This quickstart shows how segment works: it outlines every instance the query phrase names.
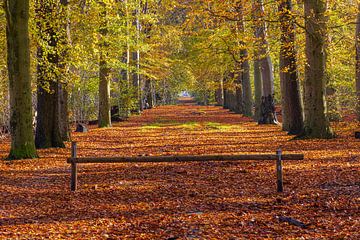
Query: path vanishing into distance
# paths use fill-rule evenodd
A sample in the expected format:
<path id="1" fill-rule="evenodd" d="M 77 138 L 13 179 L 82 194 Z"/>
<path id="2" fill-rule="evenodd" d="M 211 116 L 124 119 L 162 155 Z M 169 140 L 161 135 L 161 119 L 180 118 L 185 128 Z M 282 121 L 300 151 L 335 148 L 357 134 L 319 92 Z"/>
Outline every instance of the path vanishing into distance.
<path id="1" fill-rule="evenodd" d="M 274 153 L 280 147 L 284 153 L 304 153 L 305 161 L 284 161 L 284 193 L 276 193 L 275 161 L 157 163 L 79 164 L 79 188 L 77 192 L 69 192 L 70 165 L 65 162 L 70 155 L 70 142 L 65 149 L 53 149 L 39 150 L 40 159 L 8 162 L 0 160 L 0 239 L 87 239 L 94 237 L 105 239 L 218 239 L 296 237 L 315 238 L 360 238 L 360 141 L 353 138 L 354 123 L 342 122 L 332 125 L 339 137 L 329 140 L 294 140 L 275 125 L 258 125 L 250 119 L 215 106 L 195 106 L 188 102 L 182 105 L 158 107 L 144 112 L 123 122 L 115 123 L 112 128 L 99 129 L 91 125 L 88 133 L 72 133 L 72 140 L 78 142 L 78 157 L 183 155 L 257 153 Z M 0 157 L 4 159 L 9 151 L 9 139 L 0 139 Z M 289 218 L 306 224 L 304 228 L 284 222 L 283 218 Z"/>

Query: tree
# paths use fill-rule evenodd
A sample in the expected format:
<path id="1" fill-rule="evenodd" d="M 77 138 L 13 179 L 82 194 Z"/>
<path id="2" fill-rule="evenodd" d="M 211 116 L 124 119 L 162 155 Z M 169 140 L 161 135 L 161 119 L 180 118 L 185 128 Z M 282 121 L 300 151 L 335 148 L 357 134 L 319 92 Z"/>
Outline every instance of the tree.
<path id="1" fill-rule="evenodd" d="M 242 90 L 243 98 L 242 96 L 243 105 L 243 109 L 242 113 L 247 116 L 252 116 L 252 93 L 250 81 L 250 68 L 248 52 L 245 42 L 242 40 L 239 41 L 240 49 L 240 63 L 241 63 L 240 67 L 241 71 L 240 76 L 241 80 L 240 81 L 242 85 Z M 236 8 L 238 17 L 237 24 L 238 30 L 240 34 L 241 34 L 243 38 L 245 34 L 245 26 L 243 12 L 243 4 L 240 0 L 240 2 L 238 2 Z"/>
<path id="2" fill-rule="evenodd" d="M 301 136 L 308 138 L 330 138 L 334 136 L 330 127 L 326 114 L 325 87 L 326 77 L 325 73 L 326 67 L 326 44 L 327 30 L 325 13 L 327 8 L 325 0 L 305 0 L 304 3 L 305 18 L 306 38 L 306 57 L 307 61 L 305 69 L 304 96 L 304 109 L 305 117 L 304 130 Z"/>
<path id="3" fill-rule="evenodd" d="M 360 3 L 358 3 L 358 11 L 356 25 L 356 85 L 357 103 L 357 117 L 360 122 Z"/>
<path id="4" fill-rule="evenodd" d="M 264 11 L 263 0 L 254 0 L 253 5 L 253 16 L 255 24 L 255 37 L 257 41 L 259 58 L 260 67 L 262 82 L 262 88 L 263 94 L 261 102 L 260 110 L 261 114 L 260 119 L 257 121 L 262 124 L 273 124 L 277 123 L 275 108 L 273 100 L 274 88 L 274 82 L 273 67 L 271 59 L 268 53 L 268 45 L 266 29 L 266 24 L 264 19 L 265 13 Z"/>
<path id="5" fill-rule="evenodd" d="M 37 148 L 65 147 L 63 140 L 68 140 L 68 123 L 66 79 L 66 55 L 68 40 L 68 35 L 67 0 L 54 1 L 44 0 L 35 0 L 38 45 L 37 56 L 38 63 L 37 68 L 37 120 L 35 142 Z"/>
<path id="6" fill-rule="evenodd" d="M 300 94 L 300 90 L 298 76 L 296 52 L 295 39 L 295 22 L 292 13 L 292 4 L 291 0 L 280 0 L 279 5 L 279 10 L 281 29 L 282 32 L 281 37 L 280 62 L 280 75 L 282 99 L 282 118 L 283 116 L 282 126 L 283 130 L 289 132 L 289 134 L 298 134 L 302 132 L 303 128 L 303 112 Z"/>
<path id="7" fill-rule="evenodd" d="M 7 22 L 7 42 L 8 58 L 7 58 L 9 82 L 11 113 L 11 117 L 10 121 L 12 138 L 9 159 L 37 158 L 34 139 L 32 123 L 31 79 L 30 70 L 30 58 L 29 35 L 29 29 L 28 25 L 29 19 L 29 0 L 6 0 L 4 5 Z"/>
<path id="8" fill-rule="evenodd" d="M 100 2 L 100 6 L 102 7 L 101 14 L 102 20 L 101 18 L 102 23 L 100 27 L 100 33 L 101 37 L 99 49 L 100 49 L 99 73 L 99 106 L 98 125 L 100 128 L 105 127 L 111 127 L 110 102 L 110 69 L 108 65 L 107 58 L 107 49 L 109 44 L 107 40 L 108 27 L 107 16 L 107 9 L 106 11 L 107 4 L 104 2 Z"/>

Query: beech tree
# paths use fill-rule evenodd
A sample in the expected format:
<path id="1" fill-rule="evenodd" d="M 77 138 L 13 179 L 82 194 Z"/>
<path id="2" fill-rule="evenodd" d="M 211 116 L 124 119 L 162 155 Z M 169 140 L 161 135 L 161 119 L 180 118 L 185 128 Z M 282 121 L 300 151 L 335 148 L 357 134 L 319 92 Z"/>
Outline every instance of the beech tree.
<path id="1" fill-rule="evenodd" d="M 275 108 L 273 100 L 274 88 L 274 80 L 273 67 L 271 59 L 268 52 L 269 48 L 267 38 L 267 34 L 266 23 L 264 17 L 265 15 L 263 3 L 263 0 L 254 0 L 253 5 L 253 9 L 255 29 L 255 38 L 257 38 L 259 59 L 261 76 L 262 80 L 262 88 L 263 94 L 261 102 L 260 110 L 261 114 L 260 119 L 257 121 L 262 124 L 272 124 L 277 123 L 275 112 Z"/>
<path id="2" fill-rule="evenodd" d="M 360 3 L 358 3 L 358 11 L 356 25 L 356 35 L 355 40 L 356 44 L 356 86 L 357 104 L 357 117 L 360 122 Z"/>
<path id="3" fill-rule="evenodd" d="M 326 113 L 325 88 L 326 76 L 325 72 L 326 68 L 326 47 L 327 27 L 326 23 L 327 19 L 325 15 L 327 6 L 325 0 L 305 0 L 304 3 L 305 21 L 306 35 L 306 58 L 304 90 L 304 100 L 305 98 L 304 111 L 305 115 L 304 130 L 301 136 L 308 138 L 331 138 L 333 135 Z"/>
<path id="4" fill-rule="evenodd" d="M 7 60 L 9 81 L 9 85 L 11 112 L 10 120 L 11 130 L 11 147 L 8 159 L 16 159 L 33 158 L 37 157 L 35 146 L 32 123 L 32 110 L 31 87 L 30 62 L 29 31 L 29 0 L 5 0 L 4 5 L 7 22 L 7 29 L 6 33 L 7 37 L 7 46 L 8 56 Z"/>
<path id="5" fill-rule="evenodd" d="M 107 6 L 106 2 L 100 2 L 101 10 L 100 16 L 102 22 L 99 31 L 101 36 L 99 50 L 100 48 L 99 72 L 99 106 L 98 125 L 100 128 L 105 127 L 111 127 L 110 102 L 110 69 L 108 65 L 107 54 L 108 48 L 107 50 L 109 44 L 107 40 L 108 27 L 107 14 Z"/>
<path id="6" fill-rule="evenodd" d="M 250 71 L 249 56 L 246 44 L 241 38 L 243 38 L 245 34 L 245 26 L 244 17 L 243 2 L 238 2 L 236 7 L 238 18 L 237 24 L 238 32 L 240 33 L 239 40 L 240 53 L 239 51 L 240 59 L 240 67 L 241 71 L 240 74 L 242 89 L 242 93 L 243 109 L 242 113 L 247 116 L 252 116 L 252 93 L 250 79 Z"/>
<path id="7" fill-rule="evenodd" d="M 280 61 L 280 74 L 282 103 L 282 129 L 289 132 L 289 134 L 298 134 L 302 132 L 303 128 L 303 112 L 300 94 L 300 88 L 299 84 L 295 40 L 295 21 L 292 15 L 292 0 L 279 0 L 279 10 L 281 29 L 281 38 Z"/>
<path id="8" fill-rule="evenodd" d="M 68 40 L 68 17 L 67 0 L 52 1 L 46 0 L 36 0 L 35 4 L 38 46 L 37 55 L 37 119 L 35 141 L 37 148 L 65 147 L 64 140 L 68 140 L 67 88 L 66 90 L 67 79 L 66 56 Z"/>

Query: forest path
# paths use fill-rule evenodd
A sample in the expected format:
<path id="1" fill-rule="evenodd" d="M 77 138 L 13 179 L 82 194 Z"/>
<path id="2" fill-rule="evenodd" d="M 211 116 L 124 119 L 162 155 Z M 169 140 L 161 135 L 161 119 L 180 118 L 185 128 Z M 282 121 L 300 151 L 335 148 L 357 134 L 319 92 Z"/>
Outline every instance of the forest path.
<path id="1" fill-rule="evenodd" d="M 191 154 L 274 153 L 279 146 L 286 153 L 304 153 L 306 159 L 302 161 L 284 162 L 285 193 L 276 194 L 274 161 L 263 161 L 187 163 L 99 164 L 79 165 L 79 190 L 75 193 L 69 192 L 70 168 L 65 159 L 70 156 L 69 142 L 66 149 L 55 149 L 39 150 L 40 159 L 0 163 L 0 239 L 36 239 L 41 238 L 60 239 L 87 239 L 93 237 L 101 239 L 201 239 L 260 238 L 294 238 L 305 237 L 309 238 L 328 237 L 340 238 L 347 235 L 354 239 L 359 238 L 360 226 L 360 164 L 359 153 L 360 143 L 351 136 L 356 123 L 341 123 L 334 125 L 339 135 L 338 139 L 290 141 L 291 137 L 281 131 L 279 126 L 259 126 L 250 119 L 213 106 L 182 105 L 178 106 L 164 106 L 149 110 L 124 122 L 116 123 L 111 128 L 99 129 L 91 126 L 89 133 L 74 133 L 72 137 L 78 144 L 78 156 L 133 156 Z M 288 216 L 309 224 L 309 229 L 303 229 L 277 221 L 275 216 Z M 0 145 L 0 157 L 5 157 L 9 149 L 9 141 L 2 141 Z"/>

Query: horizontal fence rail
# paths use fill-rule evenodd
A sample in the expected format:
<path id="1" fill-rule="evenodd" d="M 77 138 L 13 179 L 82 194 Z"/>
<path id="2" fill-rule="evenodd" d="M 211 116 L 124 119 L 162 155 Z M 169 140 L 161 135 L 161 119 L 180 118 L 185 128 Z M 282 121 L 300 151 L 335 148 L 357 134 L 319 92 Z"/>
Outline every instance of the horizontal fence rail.
<path id="1" fill-rule="evenodd" d="M 277 150 L 275 154 L 246 154 L 224 155 L 198 155 L 156 156 L 146 156 L 124 157 L 77 157 L 77 143 L 72 141 L 72 150 L 71 157 L 67 159 L 67 162 L 71 164 L 71 191 L 76 191 L 77 187 L 77 164 L 102 163 L 173 163 L 188 162 L 227 161 L 236 161 L 259 160 L 263 161 L 270 160 L 276 160 L 277 189 L 278 193 L 283 191 L 283 177 L 282 160 L 304 160 L 304 154 L 282 154 L 281 149 Z"/>
<path id="2" fill-rule="evenodd" d="M 191 162 L 214 161 L 234 161 L 257 160 L 277 160 L 278 156 L 275 154 L 239 154 L 237 155 L 197 155 L 163 156 L 146 156 L 124 157 L 94 157 L 72 158 L 68 158 L 68 163 L 139 163 L 143 163 L 150 162 L 148 163 L 179 162 Z M 304 155 L 302 154 L 282 154 L 282 160 L 304 160 Z"/>

